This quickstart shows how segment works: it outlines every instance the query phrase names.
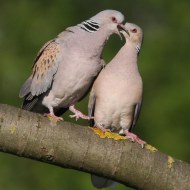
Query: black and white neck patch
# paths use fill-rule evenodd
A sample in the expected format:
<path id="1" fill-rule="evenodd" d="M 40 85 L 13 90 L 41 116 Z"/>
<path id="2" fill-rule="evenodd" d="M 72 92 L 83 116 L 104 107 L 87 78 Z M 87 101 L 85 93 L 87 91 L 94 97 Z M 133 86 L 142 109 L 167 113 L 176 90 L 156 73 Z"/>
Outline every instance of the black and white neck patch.
<path id="1" fill-rule="evenodd" d="M 140 50 L 140 46 L 138 44 L 136 47 L 137 54 L 139 54 Z"/>
<path id="2" fill-rule="evenodd" d="M 99 30 L 99 26 L 100 27 L 98 23 L 92 20 L 87 20 L 81 23 L 81 28 L 86 31 L 91 33 Z"/>

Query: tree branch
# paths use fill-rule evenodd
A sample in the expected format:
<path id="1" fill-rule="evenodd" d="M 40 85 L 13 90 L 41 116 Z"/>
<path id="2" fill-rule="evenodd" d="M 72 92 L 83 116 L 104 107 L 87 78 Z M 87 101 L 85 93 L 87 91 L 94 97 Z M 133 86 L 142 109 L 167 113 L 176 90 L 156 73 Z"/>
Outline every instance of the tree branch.
<path id="1" fill-rule="evenodd" d="M 137 189 L 148 190 L 186 190 L 190 189 L 190 165 L 184 162 L 175 159 L 160 152 L 155 150 L 151 146 L 147 145 L 143 150 L 139 145 L 128 140 L 116 140 L 108 138 L 100 138 L 93 130 L 88 127 L 80 126 L 72 123 L 64 122 L 60 122 L 56 124 L 41 115 L 29 112 L 10 106 L 0 104 L 0 151 L 20 156 L 37 160 L 62 167 L 67 168 L 72 168 L 78 170 L 96 174 L 102 176 L 108 177 L 126 185 Z"/>

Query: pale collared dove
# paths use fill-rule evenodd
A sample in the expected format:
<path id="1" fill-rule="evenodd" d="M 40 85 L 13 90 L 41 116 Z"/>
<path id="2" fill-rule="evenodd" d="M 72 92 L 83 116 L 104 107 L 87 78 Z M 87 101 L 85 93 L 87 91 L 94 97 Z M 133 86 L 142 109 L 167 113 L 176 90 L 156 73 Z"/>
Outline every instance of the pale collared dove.
<path id="1" fill-rule="evenodd" d="M 143 147 L 145 142 L 140 139 L 134 134 L 131 131 L 135 125 L 138 118 L 142 102 L 143 84 L 141 77 L 138 70 L 137 59 L 140 49 L 143 37 L 143 33 L 140 27 L 134 24 L 130 23 L 126 23 L 124 28 L 126 28 L 122 32 L 126 40 L 125 45 L 121 48 L 117 54 L 105 68 L 101 71 L 99 75 L 95 81 L 90 94 L 89 105 L 89 117 L 94 116 L 95 127 L 99 128 L 103 131 L 109 130 L 121 134 L 126 135 L 130 139 L 138 143 Z M 115 182 L 109 179 L 96 176 L 92 174 L 92 182 L 95 187 L 99 188 L 110 187 Z"/>
<path id="2" fill-rule="evenodd" d="M 123 27 L 122 23 L 124 20 L 124 16 L 120 12 L 113 10 L 104 10 L 91 18 L 75 26 L 68 28 L 57 36 L 58 37 L 46 43 L 39 52 L 34 62 L 32 73 L 30 77 L 26 81 L 21 88 L 19 96 L 24 98 L 24 100 L 22 108 L 31 111 L 41 113 L 50 113 L 48 115 L 57 120 L 63 120 L 59 117 L 64 110 L 70 108 L 68 109 L 75 114 L 70 117 L 90 119 L 79 111 L 75 109 L 74 104 L 81 99 L 87 92 L 101 69 L 104 62 L 102 58 L 103 47 L 111 34 L 115 33 L 119 35 L 119 30 Z"/>

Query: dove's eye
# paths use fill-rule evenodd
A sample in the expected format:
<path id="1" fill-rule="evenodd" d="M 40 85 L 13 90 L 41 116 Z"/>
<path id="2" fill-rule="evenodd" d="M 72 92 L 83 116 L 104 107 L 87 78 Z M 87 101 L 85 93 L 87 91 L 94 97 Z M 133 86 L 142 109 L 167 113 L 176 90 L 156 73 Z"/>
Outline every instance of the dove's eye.
<path id="1" fill-rule="evenodd" d="M 130 30 L 134 33 L 138 32 L 137 31 L 136 27 L 135 29 Z"/>
<path id="2" fill-rule="evenodd" d="M 112 19 L 112 22 L 117 23 L 117 19 L 114 17 L 110 18 Z"/>

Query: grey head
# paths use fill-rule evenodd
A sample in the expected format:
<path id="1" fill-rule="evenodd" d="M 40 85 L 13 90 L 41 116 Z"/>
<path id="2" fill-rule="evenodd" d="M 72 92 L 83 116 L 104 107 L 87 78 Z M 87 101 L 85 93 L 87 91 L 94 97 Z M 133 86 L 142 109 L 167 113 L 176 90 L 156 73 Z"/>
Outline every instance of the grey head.
<path id="1" fill-rule="evenodd" d="M 123 29 L 122 28 L 125 26 L 121 23 L 124 21 L 124 16 L 121 12 L 114 10 L 106 10 L 99 12 L 99 13 L 92 17 L 90 19 L 85 21 L 80 24 L 80 27 L 85 30 L 92 33 L 101 29 L 106 29 L 110 34 L 115 33 L 120 35 L 119 31 Z"/>
<path id="2" fill-rule="evenodd" d="M 126 39 L 126 43 L 130 42 L 130 43 L 134 44 L 135 48 L 136 48 L 138 53 L 139 53 L 143 39 L 143 32 L 141 28 L 137 25 L 132 23 L 126 23 L 124 26 L 122 31 L 121 32 L 125 38 Z"/>

